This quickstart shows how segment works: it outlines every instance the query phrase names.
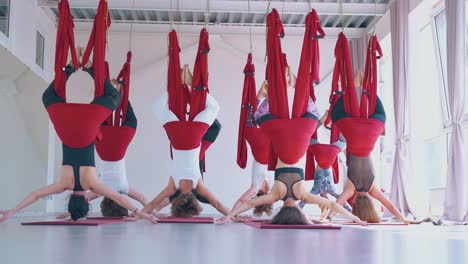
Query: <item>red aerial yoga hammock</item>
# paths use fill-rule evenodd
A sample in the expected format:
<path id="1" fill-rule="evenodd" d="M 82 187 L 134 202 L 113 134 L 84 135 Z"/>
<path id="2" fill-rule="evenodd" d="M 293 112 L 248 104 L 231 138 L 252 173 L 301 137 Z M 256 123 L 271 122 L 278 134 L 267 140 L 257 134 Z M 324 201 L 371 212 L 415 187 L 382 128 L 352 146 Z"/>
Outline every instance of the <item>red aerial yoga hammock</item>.
<path id="1" fill-rule="evenodd" d="M 382 56 L 382 51 L 375 35 L 370 39 L 367 51 L 363 90 L 361 96 L 361 103 L 358 104 L 354 83 L 348 41 L 344 34 L 340 33 L 335 49 L 335 54 L 336 60 L 332 84 L 332 93 L 330 99 L 331 104 L 329 113 L 331 113 L 339 99 L 338 80 L 340 77 L 341 81 L 344 112 L 349 116 L 335 118 L 332 128 L 332 134 L 341 132 L 347 141 L 347 151 L 355 156 L 364 157 L 368 157 L 372 151 L 378 138 L 384 130 L 384 122 L 375 118 L 369 118 L 375 111 L 377 99 L 377 58 Z M 347 201 L 352 205 L 356 195 Z"/>
<path id="2" fill-rule="evenodd" d="M 306 18 L 306 30 L 304 38 L 303 53 L 301 57 L 301 66 L 307 60 L 311 61 L 309 72 L 309 78 L 299 78 L 296 85 L 300 87 L 310 87 L 310 96 L 315 103 L 316 100 L 314 88 L 314 83 L 318 83 L 320 79 L 319 74 L 319 66 L 320 62 L 319 55 L 319 44 L 318 39 L 324 37 L 325 33 L 321 27 L 319 18 L 317 12 L 313 9 Z M 305 180 L 313 180 L 315 172 L 315 162 L 317 162 L 322 169 L 327 169 L 333 166 L 334 178 L 334 182 L 337 183 L 339 179 L 337 157 L 340 151 L 340 149 L 336 146 L 328 144 L 313 144 L 308 147 L 307 154 L 305 174 Z M 308 98 L 297 98 L 302 103 L 295 105 L 298 109 L 302 109 L 308 105 Z M 317 139 L 317 132 L 315 132 L 311 138 Z M 331 137 L 331 143 L 339 139 L 337 138 Z M 307 67 L 303 70 L 307 71 Z M 304 77 L 308 76 L 304 74 Z"/>
<path id="3" fill-rule="evenodd" d="M 368 48 L 361 101 L 359 106 L 354 83 L 348 41 L 344 34 L 340 33 L 335 50 L 336 61 L 332 84 L 332 94 L 330 99 L 332 103 L 330 107 L 330 113 L 339 98 L 338 93 L 338 78 L 341 79 L 342 94 L 345 112 L 350 116 L 341 118 L 335 122 L 336 126 L 346 139 L 347 143 L 347 150 L 354 155 L 361 157 L 365 157 L 369 156 L 373 149 L 378 138 L 382 133 L 384 129 L 384 124 L 381 120 L 369 117 L 374 113 L 377 99 L 377 52 L 382 57 L 382 51 L 375 35 L 371 37 Z"/>
<path id="4" fill-rule="evenodd" d="M 189 150 L 194 149 L 200 146 L 203 136 L 207 132 L 209 125 L 203 122 L 193 121 L 194 117 L 205 108 L 207 88 L 207 75 L 206 55 L 209 50 L 208 39 L 208 34 L 205 28 L 201 30 L 200 39 L 192 82 L 193 87 L 190 97 L 190 111 L 189 120 L 186 122 L 185 115 L 187 100 L 186 92 L 181 83 L 181 72 L 179 55 L 180 51 L 176 31 L 174 30 L 169 33 L 169 53 L 168 76 L 168 91 L 169 109 L 179 117 L 179 121 L 174 121 L 166 123 L 164 127 L 173 147 L 179 150 Z M 204 60 L 205 67 L 199 63 Z M 203 81 L 202 74 L 206 77 Z M 205 70 L 204 74 L 201 70 Z"/>
<path id="5" fill-rule="evenodd" d="M 111 110 L 101 105 L 95 104 L 61 103 L 55 103 L 47 107 L 48 113 L 56 131 L 63 144 L 69 147 L 76 148 L 81 148 L 90 145 L 99 135 L 99 128 L 102 122 L 111 114 Z M 61 0 L 58 5 L 59 18 L 58 23 L 56 47 L 54 90 L 61 98 L 66 99 L 66 74 L 64 70 L 68 55 L 68 51 L 71 50 L 73 67 L 78 69 L 78 62 L 75 51 L 73 29 L 74 25 L 69 6 L 68 0 Z M 95 89 L 95 98 L 103 95 L 104 83 L 104 63 L 107 25 L 110 25 L 110 18 L 108 15 L 107 4 L 105 0 L 101 0 L 98 9 L 95 19 L 92 36 L 93 40 L 88 45 L 88 51 L 94 46 L 94 74 L 96 86 Z M 84 65 L 88 60 L 83 60 Z"/>
<path id="6" fill-rule="evenodd" d="M 278 13 L 276 9 L 272 9 L 272 11 L 267 17 L 267 57 L 268 57 L 266 74 L 268 83 L 268 96 L 270 113 L 273 118 L 260 124 L 262 130 L 267 134 L 271 141 L 272 145 L 272 149 L 268 166 L 270 170 L 274 170 L 278 159 L 288 164 L 295 164 L 303 157 L 307 150 L 310 139 L 317 127 L 317 120 L 305 116 L 307 112 L 307 103 L 310 96 L 309 81 L 310 83 L 310 71 L 312 63 L 310 42 L 308 38 L 304 39 L 303 49 L 298 74 L 292 114 L 292 118 L 289 118 L 286 77 L 285 74 L 285 61 L 282 54 L 280 38 L 284 36 L 284 30 Z"/>
<path id="7" fill-rule="evenodd" d="M 127 59 L 116 79 L 118 82 L 124 84 L 120 91 L 122 98 L 121 102 L 113 114 L 110 115 L 100 129 L 102 134 L 102 140 L 96 142 L 96 150 L 103 161 L 118 161 L 124 158 L 128 146 L 132 140 L 136 132 L 135 128 L 124 124 L 127 118 L 127 114 L 129 99 L 130 76 L 132 52 L 128 50 Z M 108 65 L 106 62 L 106 71 L 107 79 L 110 79 Z"/>
<path id="8" fill-rule="evenodd" d="M 257 103 L 255 81 L 255 68 L 253 63 L 252 65 L 252 53 L 248 54 L 247 62 L 243 71 L 245 76 L 244 81 L 243 92 L 241 106 L 239 126 L 237 156 L 237 164 L 242 168 L 246 168 L 247 158 L 247 141 L 251 148 L 252 154 L 257 162 L 264 164 L 268 164 L 270 142 L 268 138 L 264 133 L 257 125 L 254 118 L 251 120 L 247 120 L 249 115 L 253 116 L 257 109 Z M 247 127 L 247 121 L 252 122 L 252 127 Z"/>

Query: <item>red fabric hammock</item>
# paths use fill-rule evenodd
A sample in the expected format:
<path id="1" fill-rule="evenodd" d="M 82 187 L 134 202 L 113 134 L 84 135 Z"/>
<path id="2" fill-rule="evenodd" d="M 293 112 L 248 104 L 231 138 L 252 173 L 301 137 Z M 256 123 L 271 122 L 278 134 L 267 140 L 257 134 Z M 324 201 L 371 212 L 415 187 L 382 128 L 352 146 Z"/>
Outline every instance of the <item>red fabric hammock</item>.
<path id="1" fill-rule="evenodd" d="M 182 86 L 181 73 L 180 59 L 179 55 L 181 50 L 178 41 L 177 32 L 173 29 L 169 34 L 169 48 L 168 53 L 169 57 L 168 72 L 168 87 L 169 109 L 177 116 L 179 120 L 184 121 L 186 120 L 186 111 L 189 98 L 186 94 Z"/>
<path id="2" fill-rule="evenodd" d="M 55 62 L 54 68 L 55 72 L 54 89 L 58 96 L 66 100 L 66 82 L 67 78 L 66 73 L 64 70 L 67 64 L 68 54 L 69 50 L 71 52 L 72 62 L 73 68 L 78 69 L 78 61 L 75 50 L 75 45 L 74 34 L 73 30 L 74 26 L 73 18 L 71 14 L 68 0 L 63 0 L 58 3 L 58 21 L 56 41 Z"/>
<path id="3" fill-rule="evenodd" d="M 372 115 L 373 115 L 375 110 L 377 97 L 377 59 L 383 56 L 381 47 L 375 34 L 370 38 L 367 50 L 367 55 L 364 75 L 363 82 L 363 88 L 361 97 L 360 108 L 360 118 L 367 118 Z"/>
<path id="4" fill-rule="evenodd" d="M 169 101 L 175 107 L 171 111 L 183 117 L 179 121 L 169 122 L 164 125 L 167 134 L 173 147 L 179 150 L 188 150 L 196 148 L 200 146 L 204 151 L 200 151 L 200 157 L 204 157 L 204 153 L 210 144 L 201 145 L 202 139 L 209 127 L 207 123 L 193 121 L 194 117 L 205 108 L 206 100 L 206 95 L 208 91 L 207 55 L 209 51 L 208 34 L 205 28 L 201 30 L 197 55 L 192 82 L 192 92 L 188 92 L 188 87 L 182 85 L 181 80 L 180 60 L 179 57 L 180 49 L 178 43 L 176 32 L 174 30 L 169 33 L 169 46 L 168 91 Z M 185 121 L 186 104 L 190 98 L 190 106 L 189 121 Z"/>
<path id="5" fill-rule="evenodd" d="M 63 144 L 69 147 L 76 148 L 86 147 L 95 141 L 96 136 L 99 140 L 102 136 L 99 131 L 100 124 L 111 114 L 111 110 L 101 105 L 92 104 L 60 103 L 56 103 L 47 107 L 47 111 L 57 133 Z M 59 23 L 57 31 L 55 66 L 55 73 L 54 88 L 57 94 L 66 100 L 65 86 L 66 78 L 66 73 L 62 70 L 65 66 L 68 54 L 68 50 L 72 50 L 72 58 L 73 66 L 77 68 L 78 62 L 75 51 L 73 29 L 73 19 L 70 12 L 70 8 L 67 0 L 63 0 L 58 4 L 59 16 Z M 105 49 L 103 49 L 101 56 L 95 58 L 94 65 L 101 65 L 102 68 L 101 75 L 95 75 L 95 79 L 104 81 L 105 61 L 104 63 Z M 102 0 L 100 3 L 100 10 L 95 19 L 97 21 L 103 20 L 102 15 L 103 9 L 107 10 L 106 2 Z M 95 36 L 104 39 L 105 46 L 105 31 L 94 33 Z M 103 94 L 103 88 L 101 94 Z"/>
<path id="6" fill-rule="evenodd" d="M 268 59 L 266 69 L 266 76 L 268 83 L 268 90 L 269 110 L 272 115 L 278 118 L 289 118 L 289 109 L 287 101 L 287 85 L 285 73 L 285 63 L 282 51 L 280 38 L 284 37 L 284 29 L 277 10 L 273 8 L 271 12 L 267 16 L 267 57 Z"/>
<path id="7" fill-rule="evenodd" d="M 313 82 L 319 80 L 319 53 L 318 37 L 323 37 L 325 34 L 322 28 L 316 11 L 313 9 L 306 17 L 306 26 L 298 72 L 296 83 L 293 109 L 292 110 L 292 118 L 302 117 L 307 112 L 307 108 L 310 96 L 314 94 L 313 99 L 315 103 L 315 96 L 313 90 Z"/>
<path id="8" fill-rule="evenodd" d="M 268 58 L 266 74 L 268 83 L 268 90 L 269 110 L 274 119 L 266 121 L 261 124 L 261 129 L 267 134 L 271 141 L 272 147 L 268 166 L 270 170 L 274 170 L 278 158 L 282 161 L 288 164 L 294 164 L 298 162 L 306 152 L 309 144 L 310 138 L 314 132 L 318 124 L 316 120 L 303 117 L 307 110 L 307 105 L 302 104 L 305 97 L 308 100 L 310 93 L 308 79 L 310 79 L 310 71 L 312 62 L 309 38 L 305 37 L 301 59 L 301 63 L 299 68 L 293 107 L 292 118 L 289 118 L 289 114 L 285 68 L 287 63 L 281 49 L 281 43 L 280 38 L 284 37 L 284 30 L 277 10 L 273 9 L 271 13 L 267 15 L 267 54 Z M 310 23 L 307 26 L 310 31 Z"/>
<path id="9" fill-rule="evenodd" d="M 194 68 L 192 83 L 191 101 L 190 106 L 189 120 L 192 122 L 196 115 L 205 109 L 206 100 L 206 96 L 209 91 L 208 86 L 208 54 L 210 50 L 209 41 L 209 35 L 207 29 L 203 28 L 200 33 L 199 42 Z"/>
<path id="10" fill-rule="evenodd" d="M 337 43 L 336 54 L 342 55 L 339 59 L 337 55 L 335 67 L 338 64 L 340 68 L 340 73 L 341 79 L 345 112 L 349 114 L 351 117 L 342 118 L 334 123 L 347 140 L 347 150 L 357 156 L 365 157 L 369 156 L 374 147 L 379 136 L 383 131 L 384 127 L 384 123 L 377 119 L 368 118 L 374 113 L 377 97 L 377 69 L 376 65 L 377 51 L 381 57 L 382 52 L 375 35 L 370 39 L 366 61 L 363 89 L 360 106 L 357 101 L 356 90 L 354 86 L 354 81 L 352 77 L 352 71 L 348 43 L 346 38 L 342 32 Z M 332 87 L 333 93 L 331 99 L 337 101 L 335 96 L 338 92 L 338 81 L 334 73 L 334 78 Z M 344 78 L 348 82 L 343 82 Z"/>
<path id="11" fill-rule="evenodd" d="M 135 134 L 136 130 L 129 126 L 123 126 L 119 127 L 115 126 L 105 125 L 100 127 L 103 136 L 101 140 L 96 142 L 96 150 L 101 159 L 107 161 L 117 161 L 122 160 L 125 156 L 126 151 Z"/>
<path id="12" fill-rule="evenodd" d="M 82 59 L 82 65 L 86 65 L 90 56 L 92 50 L 93 52 L 93 63 L 95 86 L 95 98 L 102 96 L 104 92 L 104 78 L 106 74 L 105 59 L 107 30 L 111 23 L 110 15 L 108 9 L 108 5 L 106 0 L 100 0 L 97 11 L 94 21 L 92 32 Z"/>
<path id="13" fill-rule="evenodd" d="M 123 125 L 126 119 L 128 107 L 128 103 L 130 82 L 130 76 L 132 52 L 128 51 L 126 61 L 117 77 L 117 81 L 123 83 L 123 87 L 120 91 L 122 98 L 121 102 L 113 114 L 110 115 L 107 119 L 106 124 L 101 126 L 102 140 L 96 142 L 96 150 L 102 160 L 109 161 L 118 161 L 124 158 L 126 151 L 136 132 L 135 128 Z M 109 81 L 109 68 L 106 61 L 106 77 Z"/>
<path id="14" fill-rule="evenodd" d="M 237 164 L 242 168 L 246 168 L 247 158 L 247 142 L 249 143 L 253 155 L 256 161 L 263 164 L 267 164 L 268 160 L 269 148 L 270 143 L 266 135 L 256 125 L 255 119 L 252 118 L 253 127 L 247 127 L 247 120 L 249 113 L 255 113 L 257 109 L 257 103 L 255 81 L 255 68 L 253 63 L 252 65 L 252 54 L 249 52 L 246 64 L 243 71 L 245 76 L 241 106 L 238 137 L 237 160 Z"/>

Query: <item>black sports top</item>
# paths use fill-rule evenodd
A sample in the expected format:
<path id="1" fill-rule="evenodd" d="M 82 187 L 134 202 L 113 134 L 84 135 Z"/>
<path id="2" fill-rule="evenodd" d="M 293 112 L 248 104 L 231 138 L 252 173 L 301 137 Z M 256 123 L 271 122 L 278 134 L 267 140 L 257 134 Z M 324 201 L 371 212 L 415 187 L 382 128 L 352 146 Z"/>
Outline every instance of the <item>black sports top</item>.
<path id="1" fill-rule="evenodd" d="M 300 200 L 294 195 L 293 188 L 294 184 L 301 181 L 302 180 L 304 180 L 304 173 L 303 169 L 291 167 L 287 167 L 283 168 L 277 168 L 275 171 L 275 180 L 281 182 L 286 185 L 287 191 L 285 195 L 281 200 L 285 201 L 289 198 L 291 198 L 295 200 Z"/>

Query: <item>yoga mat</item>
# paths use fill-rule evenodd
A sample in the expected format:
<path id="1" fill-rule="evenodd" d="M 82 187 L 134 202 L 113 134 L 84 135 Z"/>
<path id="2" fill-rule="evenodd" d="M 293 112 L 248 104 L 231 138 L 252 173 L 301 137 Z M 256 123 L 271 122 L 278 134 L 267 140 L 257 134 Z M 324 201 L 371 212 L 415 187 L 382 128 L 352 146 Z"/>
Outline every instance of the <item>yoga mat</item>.
<path id="1" fill-rule="evenodd" d="M 368 223 L 369 225 L 376 226 L 402 226 L 409 225 L 402 222 L 381 222 L 379 223 Z M 333 224 L 346 225 L 358 225 L 357 223 L 347 220 L 334 220 L 330 222 Z"/>
<path id="2" fill-rule="evenodd" d="M 62 220 L 56 221 L 58 220 L 47 221 L 27 222 L 22 222 L 21 225 L 58 225 L 62 226 L 66 225 L 71 226 L 97 226 L 101 225 L 112 224 L 120 223 L 123 221 L 119 220 L 106 220 L 86 219 L 82 219 L 84 220 L 72 221 Z"/>
<path id="3" fill-rule="evenodd" d="M 107 217 L 101 216 L 99 217 L 87 217 L 88 220 L 116 220 L 123 221 L 123 217 Z"/>
<path id="4" fill-rule="evenodd" d="M 252 227 L 263 229 L 341 229 L 341 226 L 329 224 L 320 224 L 300 225 L 284 225 L 270 224 L 263 222 L 247 222 L 243 223 L 245 224 Z"/>
<path id="5" fill-rule="evenodd" d="M 214 219 L 211 217 L 198 217 L 184 218 L 172 217 L 168 217 L 166 218 L 162 218 L 158 220 L 157 219 L 158 223 L 191 223 L 208 224 L 212 224 L 214 223 Z"/>

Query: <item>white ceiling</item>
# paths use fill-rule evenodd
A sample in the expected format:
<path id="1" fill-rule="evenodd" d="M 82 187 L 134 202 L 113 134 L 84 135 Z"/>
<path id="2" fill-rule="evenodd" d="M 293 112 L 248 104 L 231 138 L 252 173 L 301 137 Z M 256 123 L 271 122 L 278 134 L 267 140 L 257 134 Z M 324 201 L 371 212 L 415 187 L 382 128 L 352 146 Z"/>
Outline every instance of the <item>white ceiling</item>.
<path id="1" fill-rule="evenodd" d="M 201 26 L 205 25 L 205 15 L 207 8 L 207 0 L 172 0 L 172 9 L 170 0 L 113 0 L 109 0 L 110 13 L 113 24 L 111 29 L 115 31 L 129 31 L 129 26 L 133 21 L 135 31 L 148 32 L 167 32 L 172 16 L 172 20 L 182 34 L 197 34 Z M 361 36 L 371 28 L 375 22 L 383 16 L 388 9 L 388 0 L 343 0 L 343 16 L 339 16 L 339 0 L 314 0 L 310 5 L 318 11 L 322 25 L 329 36 L 338 35 L 343 25 L 349 38 Z M 253 34 L 264 34 L 265 18 L 268 2 L 264 0 L 250 0 L 250 13 L 247 0 L 209 0 L 209 29 L 212 34 L 222 34 L 237 35 L 248 34 L 250 25 Z M 308 1 L 300 0 L 272 0 L 269 8 L 275 8 L 280 12 L 287 35 L 302 35 L 305 18 L 309 10 Z M 98 0 L 69 0 L 73 16 L 74 16 L 77 30 L 89 30 L 96 12 Z M 57 20 L 57 0 L 37 0 L 39 5 L 45 10 L 51 18 Z"/>

